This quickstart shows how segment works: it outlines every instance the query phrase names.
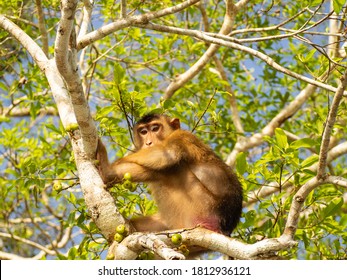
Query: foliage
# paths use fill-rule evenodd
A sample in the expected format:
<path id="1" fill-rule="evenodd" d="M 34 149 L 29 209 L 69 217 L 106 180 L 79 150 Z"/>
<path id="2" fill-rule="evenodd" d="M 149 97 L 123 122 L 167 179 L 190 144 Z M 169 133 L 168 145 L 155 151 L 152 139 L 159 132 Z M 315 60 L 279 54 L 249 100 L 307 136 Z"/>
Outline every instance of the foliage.
<path id="1" fill-rule="evenodd" d="M 81 75 L 86 95 L 100 135 L 106 143 L 112 159 L 124 156 L 132 147 L 131 128 L 141 115 L 155 111 L 164 112 L 180 118 L 184 128 L 192 131 L 212 147 L 220 157 L 227 160 L 240 136 L 250 137 L 260 132 L 305 89 L 307 83 L 284 74 L 248 53 L 222 46 L 215 56 L 222 62 L 228 81 L 222 79 L 215 60 L 211 59 L 206 66 L 171 98 L 165 100 L 162 95 L 171 81 L 194 64 L 207 49 L 208 44 L 191 36 L 159 32 L 133 26 L 118 31 L 88 46 L 81 55 Z M 87 210 L 83 197 L 68 135 L 61 124 L 48 82 L 29 54 L 6 32 L 0 28 L 0 218 L 0 250 L 24 257 L 71 259 L 104 259 L 107 245 Z M 334 93 L 317 88 L 311 96 L 270 135 L 265 135 L 260 146 L 240 152 L 234 166 L 243 184 L 245 203 L 242 220 L 232 236 L 248 243 L 254 243 L 265 238 L 279 237 L 283 232 L 294 195 L 298 189 L 316 175 L 323 131 Z M 326 184 L 313 189 L 304 203 L 295 237 L 299 244 L 296 248 L 279 252 L 284 258 L 299 259 L 347 259 L 347 243 L 346 188 L 338 185 Z M 331 70 L 328 76 L 320 80 L 337 87 L 337 80 L 344 71 L 345 59 L 327 54 L 329 18 L 299 35 L 242 43 L 271 57 L 279 64 L 295 72 L 318 80 L 327 70 Z M 233 31 L 244 30 L 231 36 L 239 40 L 275 36 L 312 25 L 328 13 L 329 5 L 320 1 L 252 1 L 236 15 Z M 202 9 L 207 14 L 210 32 L 218 33 L 224 18 L 225 1 L 204 1 L 203 9 L 194 6 L 155 21 L 159 24 L 195 30 L 208 29 L 202 23 Z M 125 217 L 155 213 L 156 207 L 146 186 L 141 184 L 133 191 L 121 184 L 111 190 L 118 208 Z M 0 9 L 41 45 L 42 39 L 33 1 L 11 1 L 0 3 Z M 95 29 L 120 17 L 120 1 L 95 1 L 91 26 Z M 49 56 L 53 57 L 56 28 L 60 16 L 59 1 L 42 1 L 49 44 Z M 346 142 L 346 102 L 341 102 L 331 141 L 331 148 Z M 128 10 L 141 14 L 171 6 L 173 1 L 128 1 Z M 346 178 L 346 150 L 328 164 L 329 174 Z M 236 96 L 238 113 L 244 130 L 242 135 L 235 127 L 230 99 Z M 339 20 L 344 24 L 345 11 L 342 7 L 345 1 L 333 1 L 333 11 L 340 13 Z M 282 23 L 293 16 L 297 17 L 280 28 L 267 31 L 267 27 Z M 265 196 L 255 195 L 275 185 L 276 190 Z M 228 84 L 233 92 L 227 90 Z"/>

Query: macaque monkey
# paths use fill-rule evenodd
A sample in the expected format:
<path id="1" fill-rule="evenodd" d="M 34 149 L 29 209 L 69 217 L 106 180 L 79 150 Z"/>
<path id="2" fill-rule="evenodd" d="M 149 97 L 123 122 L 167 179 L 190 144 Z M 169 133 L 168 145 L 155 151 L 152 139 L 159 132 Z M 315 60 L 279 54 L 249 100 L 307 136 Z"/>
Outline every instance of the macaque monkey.
<path id="1" fill-rule="evenodd" d="M 213 231 L 229 235 L 236 226 L 240 218 L 242 207 L 242 189 L 236 175 L 231 170 L 210 148 L 190 132 L 181 129 L 179 119 L 157 114 L 151 114 L 143 117 L 134 127 L 134 136 L 135 152 L 110 164 L 108 160 L 106 149 L 99 139 L 97 154 L 99 162 L 99 171 L 105 183 L 117 183 L 121 182 L 125 173 L 131 173 L 132 181 L 148 183 L 154 198 L 158 206 L 158 211 L 157 215 L 136 218 L 131 221 L 137 231 L 157 231 L 182 228 L 189 228 L 200 226 Z"/>

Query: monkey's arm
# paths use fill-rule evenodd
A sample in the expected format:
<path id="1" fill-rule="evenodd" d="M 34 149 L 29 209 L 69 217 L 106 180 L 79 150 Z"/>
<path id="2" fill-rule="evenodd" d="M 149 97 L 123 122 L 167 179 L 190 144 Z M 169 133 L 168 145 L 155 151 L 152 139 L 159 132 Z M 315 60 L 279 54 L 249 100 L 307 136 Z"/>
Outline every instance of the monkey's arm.
<path id="1" fill-rule="evenodd" d="M 99 138 L 96 157 L 99 162 L 99 171 L 102 178 L 105 183 L 118 183 L 122 181 L 124 174 L 129 172 L 132 176 L 132 180 L 138 182 L 146 182 L 152 180 L 156 178 L 156 174 L 151 170 L 134 162 L 130 162 L 124 159 L 128 157 L 126 157 L 115 162 L 111 164 L 109 162 L 106 149 L 101 140 Z"/>
<path id="2" fill-rule="evenodd" d="M 163 142 L 152 147 L 141 149 L 135 153 L 127 156 L 117 161 L 118 162 L 122 162 L 135 163 L 146 168 L 159 171 L 176 165 L 182 161 L 191 162 L 196 160 L 200 161 L 204 154 L 206 154 L 208 148 L 191 133 L 181 130 L 176 130 Z"/>
<path id="3" fill-rule="evenodd" d="M 181 160 L 183 155 L 181 150 L 177 147 L 165 147 L 159 144 L 156 146 L 145 149 L 142 149 L 133 154 L 127 156 L 123 158 L 116 161 L 115 166 L 120 164 L 131 163 L 136 164 L 144 168 L 154 170 L 161 170 L 175 165 Z"/>

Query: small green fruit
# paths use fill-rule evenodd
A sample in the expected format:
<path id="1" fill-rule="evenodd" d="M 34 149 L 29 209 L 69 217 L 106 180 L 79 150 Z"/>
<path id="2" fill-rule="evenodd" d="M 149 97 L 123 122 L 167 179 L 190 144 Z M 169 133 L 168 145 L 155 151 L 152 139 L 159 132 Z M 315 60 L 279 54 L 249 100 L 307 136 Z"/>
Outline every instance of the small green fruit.
<path id="1" fill-rule="evenodd" d="M 116 227 L 116 232 L 124 236 L 125 232 L 126 232 L 126 228 L 124 224 L 121 224 Z"/>
<path id="2" fill-rule="evenodd" d="M 131 191 L 132 192 L 134 192 L 136 190 L 137 186 L 137 185 L 128 180 L 127 180 L 123 182 L 123 187 Z"/>
<path id="3" fill-rule="evenodd" d="M 63 188 L 61 182 L 54 182 L 53 187 L 53 189 L 57 192 L 63 191 L 62 190 Z"/>
<path id="4" fill-rule="evenodd" d="M 79 127 L 77 123 L 72 123 L 67 125 L 66 124 L 65 130 L 68 132 L 72 132 L 78 129 L 79 129 Z"/>
<path id="5" fill-rule="evenodd" d="M 174 234 L 171 236 L 171 240 L 174 245 L 180 245 L 182 242 L 182 238 L 181 234 Z"/>
<path id="6" fill-rule="evenodd" d="M 110 253 L 112 254 L 109 254 L 107 255 L 106 260 L 114 260 L 115 257 L 114 254 Z"/>
<path id="7" fill-rule="evenodd" d="M 188 256 L 190 252 L 186 245 L 182 244 L 182 245 L 178 247 L 178 250 L 182 252 L 183 255 L 187 257 Z"/>
<path id="8" fill-rule="evenodd" d="M 148 259 L 148 255 L 147 252 L 144 251 L 140 253 L 138 257 L 138 259 L 143 260 L 147 260 Z"/>
<path id="9" fill-rule="evenodd" d="M 126 172 L 123 177 L 123 179 L 127 181 L 131 181 L 132 177 L 131 173 L 127 172 Z"/>
<path id="10" fill-rule="evenodd" d="M 121 234 L 117 232 L 114 236 L 114 240 L 119 243 L 124 239 L 124 236 Z"/>
<path id="11" fill-rule="evenodd" d="M 155 259 L 155 255 L 153 251 L 148 251 L 147 254 L 147 259 L 150 260 L 154 260 Z"/>

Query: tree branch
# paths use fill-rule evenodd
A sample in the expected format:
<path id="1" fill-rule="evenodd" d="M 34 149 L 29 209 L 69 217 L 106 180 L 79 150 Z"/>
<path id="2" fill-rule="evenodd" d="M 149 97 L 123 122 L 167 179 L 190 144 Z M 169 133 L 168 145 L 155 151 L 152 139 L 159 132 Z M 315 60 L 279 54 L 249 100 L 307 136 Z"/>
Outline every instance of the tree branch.
<path id="1" fill-rule="evenodd" d="M 84 0 L 83 3 L 84 1 L 83 13 L 81 26 L 78 34 L 77 41 L 81 40 L 79 39 L 86 35 L 88 31 L 88 27 L 91 21 L 92 14 L 94 2 L 94 0 Z"/>
<path id="2" fill-rule="evenodd" d="M 151 233 L 143 233 L 137 232 L 127 237 L 119 244 L 115 242 L 110 248 L 109 253 L 114 255 L 116 259 L 134 259 L 138 256 L 140 252 L 144 251 L 144 249 L 148 249 L 154 251 L 157 255 L 163 259 L 170 260 L 181 260 L 185 258 L 182 254 L 169 247 L 166 243 L 161 240 L 160 233 L 158 237 L 158 235 Z"/>
<path id="3" fill-rule="evenodd" d="M 342 78 L 341 76 L 341 82 L 337 90 L 333 100 L 331 106 L 326 122 L 325 127 L 323 133 L 320 152 L 319 157 L 319 162 L 317 174 L 318 179 L 326 175 L 326 171 L 327 161 L 330 139 L 333 127 L 335 123 L 339 106 L 344 94 L 344 91 L 347 85 L 347 70 Z"/>
<path id="4" fill-rule="evenodd" d="M 172 246 L 170 236 L 175 233 L 181 234 L 183 241 L 183 243 L 189 247 L 193 246 L 193 248 L 197 246 L 209 250 L 219 252 L 238 259 L 259 259 L 278 251 L 288 249 L 296 245 L 296 242 L 286 236 L 282 236 L 278 238 L 268 239 L 263 240 L 254 244 L 246 244 L 240 241 L 218 233 L 213 232 L 203 228 L 199 228 L 190 229 L 172 230 L 153 234 L 135 233 L 127 237 L 120 243 L 113 244 L 110 250 L 115 257 L 115 259 L 134 259 L 144 248 L 152 250 L 161 257 L 165 259 L 184 259 L 184 256 L 180 252 L 170 248 L 167 246 Z"/>
<path id="5" fill-rule="evenodd" d="M 221 39 L 214 38 L 210 36 L 203 32 L 194 30 L 189 30 L 175 27 L 171 27 L 155 24 L 149 23 L 147 24 L 135 24 L 137 27 L 144 28 L 164 32 L 177 34 L 191 36 L 198 38 L 205 42 L 216 44 L 224 46 L 238 50 L 249 54 L 262 60 L 266 63 L 271 67 L 285 74 L 294 78 L 310 84 L 332 92 L 336 92 L 336 88 L 321 82 L 319 82 L 319 79 L 312 79 L 292 71 L 282 66 L 277 63 L 270 57 L 261 52 L 245 46 L 233 42 L 229 42 Z"/>
<path id="6" fill-rule="evenodd" d="M 118 30 L 131 26 L 135 24 L 147 23 L 151 20 L 165 16 L 171 14 L 176 13 L 200 1 L 201 0 L 188 0 L 184 2 L 172 7 L 166 8 L 162 10 L 148 13 L 146 14 L 124 18 L 104 26 L 82 37 L 77 43 L 77 50 L 80 50 L 96 41 L 101 39 L 112 33 L 116 32 Z"/>
<path id="7" fill-rule="evenodd" d="M 196 76 L 206 65 L 215 54 L 218 50 L 220 46 L 215 44 L 211 44 L 203 55 L 199 59 L 195 64 L 190 67 L 187 71 L 179 75 L 170 83 L 165 92 L 164 99 L 171 98 L 174 93 L 180 88 L 184 86 L 187 82 Z M 238 8 L 233 4 L 233 0 L 226 0 L 226 10 L 224 20 L 219 34 L 227 35 L 232 29 L 233 24 L 235 16 L 238 10 Z M 242 1 L 247 2 L 248 1 Z"/>
<path id="8" fill-rule="evenodd" d="M 229 94 L 229 100 L 230 104 L 233 123 L 234 124 L 237 135 L 237 139 L 239 139 L 242 134 L 243 136 L 244 132 L 244 131 L 240 117 L 239 111 L 237 105 L 237 101 L 235 93 L 230 85 L 229 80 L 228 82 L 227 74 L 220 59 L 219 59 L 215 54 L 213 58 L 216 65 L 217 70 L 222 80 L 223 79 L 227 84 L 225 85 L 225 89 Z"/>
<path id="9" fill-rule="evenodd" d="M 0 237 L 8 238 L 13 239 L 17 241 L 19 241 L 23 243 L 31 246 L 43 251 L 47 254 L 51 255 L 55 255 L 57 253 L 53 250 L 51 250 L 42 245 L 27 239 L 23 238 L 20 237 L 12 234 L 1 232 L 0 233 Z"/>
<path id="10" fill-rule="evenodd" d="M 76 45 L 73 26 L 75 13 L 78 0 L 72 1 L 62 0 L 62 15 L 56 40 L 55 52 L 56 56 L 55 60 L 61 76 L 64 77 L 67 89 L 70 95 L 79 129 L 70 132 L 73 147 L 75 154 L 75 158 L 80 180 L 81 186 L 87 206 L 93 219 L 97 226 L 108 241 L 112 241 L 116 225 L 121 224 L 127 224 L 124 218 L 119 212 L 114 203 L 114 199 L 110 193 L 104 188 L 104 184 L 94 164 L 94 158 L 97 142 L 97 133 L 96 128 L 91 116 L 89 107 L 84 95 L 83 90 L 76 66 L 77 59 L 76 55 Z"/>
<path id="11" fill-rule="evenodd" d="M 44 71 L 47 66 L 48 62 L 48 58 L 42 50 L 32 38 L 31 38 L 20 28 L 5 16 L 0 14 L 0 27 L 1 27 L 12 35 L 29 53 L 42 71 Z"/>
<path id="12" fill-rule="evenodd" d="M 91 116 L 89 107 L 84 95 L 83 88 L 80 79 L 77 67 L 76 45 L 76 41 L 73 26 L 75 13 L 78 0 L 72 1 L 62 0 L 62 15 L 58 30 L 58 33 L 56 38 L 55 53 L 55 59 L 57 67 L 66 84 L 67 89 L 70 95 L 76 118 L 80 131 L 83 148 L 81 150 L 85 152 L 89 158 L 93 158 L 96 149 L 97 139 L 97 131 L 93 120 Z"/>
<path id="13" fill-rule="evenodd" d="M 42 6 L 41 0 L 36 0 L 37 14 L 38 12 L 39 27 L 42 38 L 42 40 L 43 48 L 42 46 L 43 51 L 48 58 L 48 35 L 47 30 L 45 26 L 45 21 Z"/>
<path id="14" fill-rule="evenodd" d="M 233 150 L 227 158 L 226 163 L 231 166 L 234 166 L 237 154 L 240 152 L 245 151 L 262 144 L 264 136 L 272 136 L 276 128 L 280 126 L 283 122 L 296 113 L 307 100 L 315 91 L 316 87 L 312 85 L 308 85 L 305 89 L 300 92 L 300 94 L 296 96 L 294 100 L 291 102 L 276 115 L 269 123 L 269 124 L 264 127 L 260 133 L 256 133 L 247 139 L 245 138 L 235 144 L 235 146 Z"/>
<path id="15" fill-rule="evenodd" d="M 23 260 L 28 258 L 24 258 L 18 255 L 2 251 L 0 251 L 0 259 L 3 260 Z"/>

